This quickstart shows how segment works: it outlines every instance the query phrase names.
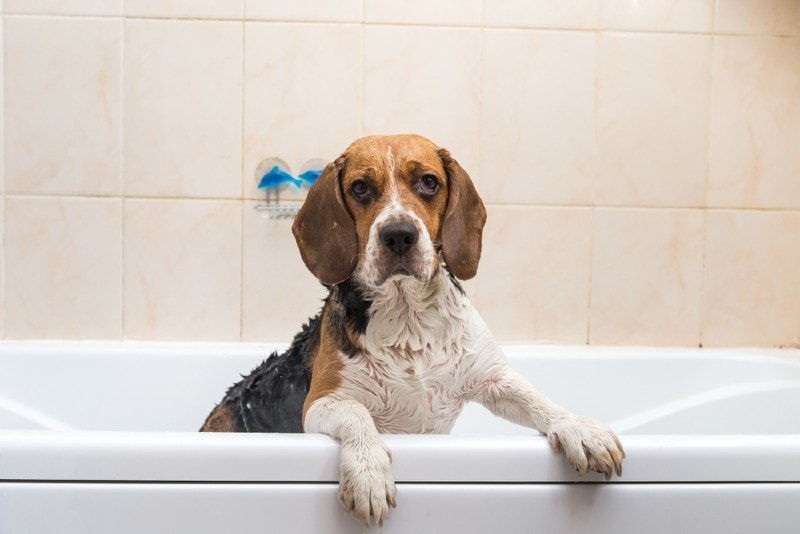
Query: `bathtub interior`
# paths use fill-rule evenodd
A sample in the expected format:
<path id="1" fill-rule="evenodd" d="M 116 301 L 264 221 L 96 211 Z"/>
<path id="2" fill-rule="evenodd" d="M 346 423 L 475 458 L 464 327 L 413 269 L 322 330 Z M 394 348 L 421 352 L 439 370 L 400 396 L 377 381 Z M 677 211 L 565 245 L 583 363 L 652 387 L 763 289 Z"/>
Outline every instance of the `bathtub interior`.
<path id="1" fill-rule="evenodd" d="M 551 398 L 573 412 L 593 416 L 605 422 L 621 434 L 800 434 L 800 420 L 794 407 L 800 406 L 800 358 L 797 351 L 759 350 L 695 350 L 586 348 L 513 346 L 506 349 L 511 364 Z M 195 432 L 222 393 L 243 373 L 247 372 L 281 345 L 175 345 L 128 343 L 110 344 L 19 344 L 0 346 L 0 429 L 151 431 Z M 529 435 L 537 432 L 501 420 L 476 404 L 467 406 L 451 432 L 457 435 Z"/>

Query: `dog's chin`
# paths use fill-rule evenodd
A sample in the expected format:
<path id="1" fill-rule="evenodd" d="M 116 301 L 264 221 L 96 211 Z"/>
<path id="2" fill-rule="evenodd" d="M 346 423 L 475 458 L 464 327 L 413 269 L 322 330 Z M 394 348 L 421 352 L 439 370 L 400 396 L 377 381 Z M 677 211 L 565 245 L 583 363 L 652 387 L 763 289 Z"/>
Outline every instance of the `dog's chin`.
<path id="1" fill-rule="evenodd" d="M 410 262 L 400 258 L 387 263 L 381 269 L 371 270 L 371 276 L 364 276 L 365 273 L 358 277 L 360 281 L 374 287 L 379 287 L 390 281 L 411 278 L 423 283 L 430 281 L 433 276 L 435 269 L 428 265 L 421 265 L 417 262 Z"/>

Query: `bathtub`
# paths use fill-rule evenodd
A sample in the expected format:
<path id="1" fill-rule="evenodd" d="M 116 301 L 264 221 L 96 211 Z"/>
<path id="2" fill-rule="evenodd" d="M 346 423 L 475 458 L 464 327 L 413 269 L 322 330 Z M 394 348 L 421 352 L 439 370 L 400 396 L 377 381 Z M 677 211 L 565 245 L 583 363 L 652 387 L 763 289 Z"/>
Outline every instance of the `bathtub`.
<path id="1" fill-rule="evenodd" d="M 511 364 L 567 409 L 600 418 L 619 433 L 627 453 L 623 476 L 607 484 L 599 474 L 580 479 L 537 433 L 497 419 L 480 406 L 468 406 L 450 436 L 385 436 L 394 454 L 393 470 L 398 484 L 398 505 L 382 528 L 383 533 L 563 532 L 576 533 L 800 532 L 800 350 L 621 349 L 580 347 L 515 346 L 506 348 Z M 152 344 L 122 343 L 0 343 L 0 533 L 117 533 L 291 532 L 358 533 L 368 530 L 345 514 L 337 501 L 338 446 L 323 435 L 200 434 L 195 431 L 227 387 L 277 347 L 264 345 Z"/>

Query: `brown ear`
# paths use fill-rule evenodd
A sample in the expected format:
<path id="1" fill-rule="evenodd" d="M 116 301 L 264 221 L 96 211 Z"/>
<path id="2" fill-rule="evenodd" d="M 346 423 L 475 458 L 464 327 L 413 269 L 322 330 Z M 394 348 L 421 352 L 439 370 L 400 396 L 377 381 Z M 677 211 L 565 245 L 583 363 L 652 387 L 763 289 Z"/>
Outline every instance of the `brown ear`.
<path id="1" fill-rule="evenodd" d="M 449 193 L 446 211 L 441 230 L 442 251 L 447 268 L 457 279 L 466 280 L 475 276 L 480 258 L 482 246 L 482 232 L 486 219 L 486 210 L 468 174 L 451 156 L 447 150 L 439 148 L 438 153 L 448 177 Z"/>
<path id="2" fill-rule="evenodd" d="M 346 161 L 345 156 L 341 156 L 335 161 L 327 165 L 322 173 L 308 191 L 308 194 L 293 223 L 292 230 L 305 265 L 323 284 L 334 285 L 346 280 L 356 267 L 358 252 L 358 243 L 354 221 L 344 203 L 341 192 L 340 175 Z"/>

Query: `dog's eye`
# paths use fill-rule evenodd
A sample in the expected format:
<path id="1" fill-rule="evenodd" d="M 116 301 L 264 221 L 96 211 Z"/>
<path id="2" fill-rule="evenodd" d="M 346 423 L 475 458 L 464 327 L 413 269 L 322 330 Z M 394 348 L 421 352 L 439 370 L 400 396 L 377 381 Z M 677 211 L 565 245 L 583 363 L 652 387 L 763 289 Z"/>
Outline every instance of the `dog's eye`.
<path id="1" fill-rule="evenodd" d="M 431 196 L 438 192 L 440 186 L 438 178 L 436 176 L 428 174 L 421 177 L 418 185 L 419 193 L 425 196 Z"/>
<path id="2" fill-rule="evenodd" d="M 363 180 L 356 180 L 351 184 L 350 189 L 351 194 L 358 200 L 363 201 L 367 201 L 370 195 L 371 190 L 368 184 Z"/>

